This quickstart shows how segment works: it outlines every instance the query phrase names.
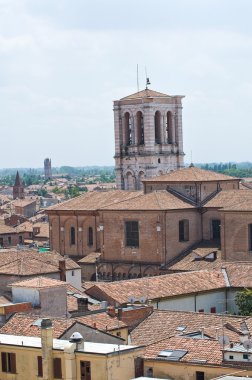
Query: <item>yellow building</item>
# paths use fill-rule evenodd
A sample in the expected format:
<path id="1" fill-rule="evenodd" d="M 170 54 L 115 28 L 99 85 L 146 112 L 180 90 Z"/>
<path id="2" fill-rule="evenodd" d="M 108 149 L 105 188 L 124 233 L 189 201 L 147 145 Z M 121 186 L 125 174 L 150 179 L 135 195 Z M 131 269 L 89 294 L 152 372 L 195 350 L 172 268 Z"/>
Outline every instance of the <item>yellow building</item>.
<path id="1" fill-rule="evenodd" d="M 52 322 L 48 319 L 43 319 L 41 325 L 41 338 L 35 337 L 16 336 L 0 334 L 0 351 L 1 355 L 0 376 L 1 380 L 7 379 L 16 380 L 38 379 L 49 380 L 59 379 L 70 380 L 128 380 L 135 377 L 138 367 L 136 366 L 139 362 L 138 358 L 143 355 L 143 347 L 132 346 L 84 342 L 78 334 L 69 341 L 52 339 Z"/>

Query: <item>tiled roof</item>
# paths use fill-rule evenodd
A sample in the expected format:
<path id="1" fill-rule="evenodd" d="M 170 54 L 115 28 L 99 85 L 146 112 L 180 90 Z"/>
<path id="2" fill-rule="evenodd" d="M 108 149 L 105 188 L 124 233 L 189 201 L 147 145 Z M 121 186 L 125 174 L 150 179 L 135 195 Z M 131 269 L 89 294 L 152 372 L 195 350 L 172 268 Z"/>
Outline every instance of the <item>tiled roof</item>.
<path id="1" fill-rule="evenodd" d="M 240 337 L 239 333 L 235 333 L 232 329 L 237 329 L 237 331 L 241 331 L 241 324 L 252 319 L 251 317 L 244 317 L 228 315 L 209 314 L 203 313 L 180 311 L 168 311 L 154 310 L 152 314 L 134 329 L 131 334 L 131 339 L 133 344 L 142 345 L 148 345 L 158 341 L 162 338 L 168 338 L 174 336 L 196 332 L 202 330 L 211 337 L 215 338 L 220 335 L 223 335 L 223 328 L 224 330 L 224 334 L 228 336 L 232 342 L 239 341 Z M 251 326 L 247 326 L 252 334 L 252 322 Z"/>
<path id="2" fill-rule="evenodd" d="M 155 182 L 153 183 L 160 182 L 194 182 L 217 181 L 221 181 L 240 180 L 236 178 L 212 171 L 199 168 L 192 166 L 184 168 L 166 174 L 148 179 L 143 179 L 143 182 Z"/>
<path id="3" fill-rule="evenodd" d="M 41 317 L 37 316 L 33 316 L 26 314 L 15 314 L 0 330 L 0 334 L 7 334 L 20 336 L 24 336 L 41 337 L 41 329 L 40 325 L 34 325 L 35 322 L 40 320 Z M 58 338 L 70 327 L 75 323 L 75 319 L 57 318 L 49 318 L 52 320 L 53 332 L 53 337 Z"/>
<path id="4" fill-rule="evenodd" d="M 121 328 L 125 328 L 128 326 L 122 321 L 121 321 L 116 317 L 112 317 L 107 314 L 107 312 L 101 312 L 103 313 L 92 314 L 74 318 L 78 321 L 91 327 L 95 327 L 100 330 L 104 331 L 108 331 L 115 330 Z"/>
<path id="5" fill-rule="evenodd" d="M 86 264 L 91 263 L 95 263 L 97 258 L 98 259 L 101 255 L 101 253 L 97 252 L 92 252 L 90 253 L 86 256 L 79 260 L 78 259 L 78 263 L 84 263 Z"/>
<path id="6" fill-rule="evenodd" d="M 203 339 L 183 338 L 175 337 L 170 338 L 162 340 L 147 347 L 145 351 L 144 357 L 149 359 L 153 359 L 157 358 L 160 351 L 167 350 L 184 350 L 188 352 L 180 359 L 178 361 L 186 363 L 194 363 L 194 364 L 198 362 L 215 365 L 220 365 L 222 362 L 222 346 L 217 340 Z M 169 361 L 169 358 L 165 359 Z"/>
<path id="7" fill-rule="evenodd" d="M 114 205 L 113 204 L 103 207 L 104 210 L 169 210 L 184 209 L 193 208 L 195 207 L 164 190 L 162 191 L 155 191 L 147 194 L 143 194 L 133 199 L 122 201 Z"/>
<path id="8" fill-rule="evenodd" d="M 202 241 L 199 245 L 187 253 L 187 255 L 172 261 L 172 265 L 168 266 L 169 270 L 180 271 L 184 271 L 212 269 L 217 269 L 221 268 L 222 264 L 221 252 L 219 247 L 215 244 L 209 241 Z"/>
<path id="9" fill-rule="evenodd" d="M 207 202 L 204 206 L 205 207 L 223 208 L 224 207 L 226 208 L 231 207 L 242 202 L 246 202 L 249 205 L 252 201 L 252 191 L 250 190 L 226 190 L 228 191 L 223 191 L 219 192 L 216 196 Z"/>
<path id="10" fill-rule="evenodd" d="M 245 263 L 232 263 L 226 262 L 228 263 L 223 263 L 222 267 L 225 267 L 225 269 L 227 273 L 229 281 L 232 287 L 235 287 L 240 288 L 238 287 L 251 288 L 252 286 L 252 264 L 251 262 Z"/>
<path id="11" fill-rule="evenodd" d="M 130 296 L 135 297 L 144 297 L 148 299 L 166 298 L 180 295 L 206 291 L 223 288 L 227 286 L 222 271 L 205 271 L 200 271 L 163 275 L 150 278 L 143 278 L 110 283 L 105 283 L 101 284 L 97 283 L 92 287 L 86 290 L 86 293 L 100 300 L 107 300 L 113 303 L 117 302 L 120 304 L 124 304 L 128 302 Z"/>
<path id="12" fill-rule="evenodd" d="M 130 191 L 114 190 L 109 191 L 99 191 L 89 192 L 77 197 L 61 203 L 50 207 L 45 212 L 56 210 L 96 210 L 108 205 L 117 203 L 128 199 L 132 199 L 142 194 L 142 191 Z"/>
<path id="13" fill-rule="evenodd" d="M 36 198 L 31 199 L 31 198 L 27 199 L 19 199 L 12 202 L 12 203 L 16 208 L 16 206 L 19 207 L 25 207 L 31 204 L 36 203 Z"/>
<path id="14" fill-rule="evenodd" d="M 42 252 L 40 253 L 36 250 L 32 249 L 20 250 L 14 250 L 8 250 L 0 251 L 0 274 L 9 275 L 17 275 L 21 276 L 34 275 L 39 275 L 49 273 L 55 273 L 59 272 L 59 261 L 64 259 L 66 263 L 66 270 L 80 269 L 79 265 L 69 258 L 65 258 L 58 253 L 54 251 L 50 252 Z"/>
<path id="15" fill-rule="evenodd" d="M 129 100 L 145 98 L 147 97 L 152 98 L 171 98 L 171 96 L 149 89 L 145 89 L 143 90 L 138 92 L 127 96 L 120 99 L 121 100 Z"/>
<path id="16" fill-rule="evenodd" d="M 40 276 L 42 277 L 37 277 L 26 280 L 21 281 L 10 284 L 11 287 L 31 288 L 37 288 L 35 289 L 45 288 L 62 287 L 62 286 L 66 287 L 66 282 L 50 278 Z"/>
<path id="17" fill-rule="evenodd" d="M 0 234 L 9 234 L 16 233 L 16 229 L 10 226 L 5 225 L 4 223 L 0 223 Z"/>

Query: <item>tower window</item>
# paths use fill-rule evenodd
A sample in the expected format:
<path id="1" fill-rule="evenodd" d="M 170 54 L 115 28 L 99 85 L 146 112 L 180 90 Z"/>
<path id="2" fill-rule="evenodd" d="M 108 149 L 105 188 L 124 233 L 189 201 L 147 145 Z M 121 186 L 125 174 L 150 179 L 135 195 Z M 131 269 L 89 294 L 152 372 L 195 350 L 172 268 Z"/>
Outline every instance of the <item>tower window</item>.
<path id="1" fill-rule="evenodd" d="M 138 142 L 137 140 L 138 145 L 143 145 L 144 143 L 144 122 L 143 115 L 141 111 L 138 111 L 136 115 L 137 117 L 137 132 Z"/>
<path id="2" fill-rule="evenodd" d="M 166 117 L 166 140 L 168 144 L 172 144 L 173 143 L 172 128 L 172 113 L 169 111 L 168 110 Z"/>
<path id="3" fill-rule="evenodd" d="M 160 164 L 161 163 L 161 159 L 159 157 L 158 159 L 158 163 Z"/>
<path id="4" fill-rule="evenodd" d="M 181 242 L 188 241 L 189 239 L 189 220 L 185 219 L 179 221 L 179 241 Z"/>
<path id="5" fill-rule="evenodd" d="M 73 227 L 71 227 L 70 232 L 70 243 L 71 245 L 75 245 L 75 228 Z"/>
<path id="6" fill-rule="evenodd" d="M 128 247 L 139 247 L 139 225 L 138 221 L 126 221 L 125 224 L 125 245 Z"/>
<path id="7" fill-rule="evenodd" d="M 131 145 L 132 143 L 132 133 L 131 118 L 129 112 L 126 112 L 124 116 L 124 122 L 125 130 L 124 128 L 125 140 L 125 145 Z"/>
<path id="8" fill-rule="evenodd" d="M 154 119 L 155 119 L 155 142 L 156 144 L 160 144 L 161 142 L 161 115 L 159 111 L 156 111 Z"/>

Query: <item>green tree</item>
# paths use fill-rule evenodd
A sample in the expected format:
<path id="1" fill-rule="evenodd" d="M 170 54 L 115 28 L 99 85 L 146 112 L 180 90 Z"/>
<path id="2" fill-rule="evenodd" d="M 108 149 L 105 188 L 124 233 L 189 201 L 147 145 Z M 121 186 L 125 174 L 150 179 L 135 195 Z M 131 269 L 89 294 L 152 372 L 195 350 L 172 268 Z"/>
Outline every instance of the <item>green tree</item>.
<path id="1" fill-rule="evenodd" d="M 239 309 L 240 314 L 243 315 L 252 315 L 252 290 L 248 289 L 244 289 L 236 294 L 235 298 L 235 302 Z"/>

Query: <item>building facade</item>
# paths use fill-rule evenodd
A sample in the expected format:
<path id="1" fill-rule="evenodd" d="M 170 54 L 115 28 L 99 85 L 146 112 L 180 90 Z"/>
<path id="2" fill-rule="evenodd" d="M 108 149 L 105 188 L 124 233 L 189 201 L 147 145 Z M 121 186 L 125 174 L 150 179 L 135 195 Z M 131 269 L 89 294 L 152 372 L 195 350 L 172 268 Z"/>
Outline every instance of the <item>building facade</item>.
<path id="1" fill-rule="evenodd" d="M 182 105 L 181 101 L 184 96 L 171 96 L 147 89 L 128 96 L 114 102 L 115 155 L 116 177 L 117 188 L 127 190 L 137 190 L 142 188 L 142 179 L 151 177 L 165 173 L 183 167 L 184 161 L 182 126 Z"/>

